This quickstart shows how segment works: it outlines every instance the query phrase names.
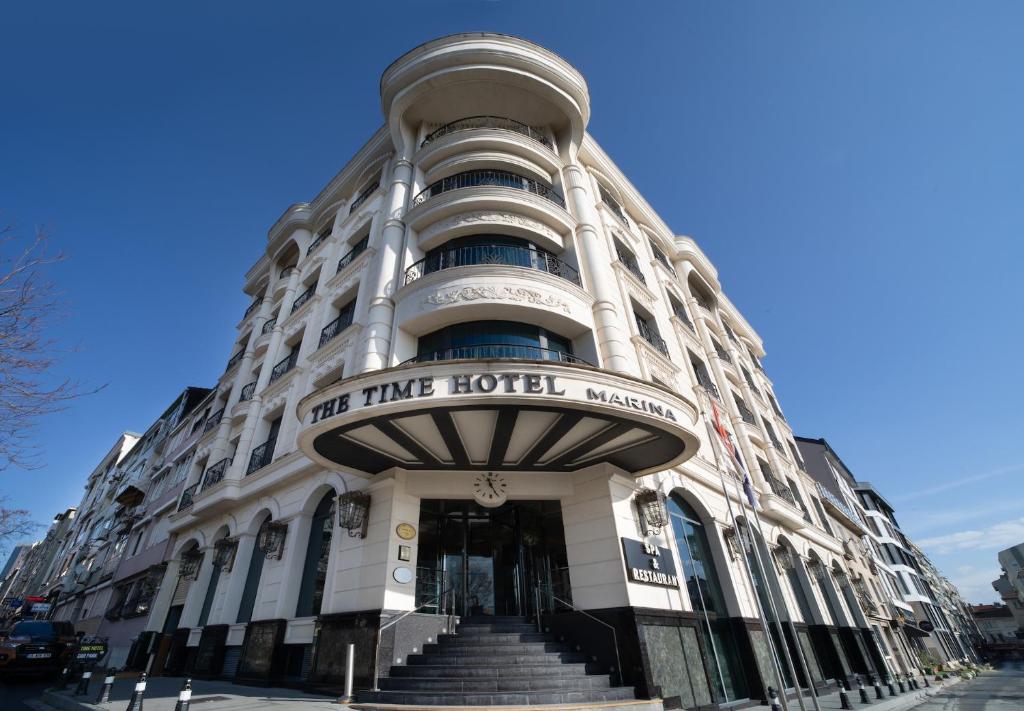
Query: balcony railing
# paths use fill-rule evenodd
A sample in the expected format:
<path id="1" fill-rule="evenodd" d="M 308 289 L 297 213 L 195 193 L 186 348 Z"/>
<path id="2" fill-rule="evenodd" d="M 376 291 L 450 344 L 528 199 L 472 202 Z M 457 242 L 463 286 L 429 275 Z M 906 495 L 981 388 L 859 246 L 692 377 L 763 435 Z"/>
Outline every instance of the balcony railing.
<path id="1" fill-rule="evenodd" d="M 243 320 L 249 316 L 262 304 L 263 300 L 262 298 L 256 298 L 247 308 L 243 316 Z"/>
<path id="2" fill-rule="evenodd" d="M 541 130 L 511 119 L 493 116 L 475 116 L 461 119 L 444 125 L 427 135 L 421 143 L 421 147 L 426 146 L 431 142 L 449 134 L 464 130 L 479 129 L 498 129 L 512 131 L 528 137 L 548 147 L 553 149 L 551 141 Z"/>
<path id="3" fill-rule="evenodd" d="M 656 260 L 672 274 L 675 276 L 676 272 L 674 267 L 666 256 L 659 248 L 652 246 L 652 252 Z"/>
<path id="4" fill-rule="evenodd" d="M 576 364 L 593 365 L 587 361 L 566 352 L 529 345 L 490 343 L 456 347 L 420 354 L 402 364 L 468 359 L 499 360 L 503 359 L 553 361 Z"/>
<path id="5" fill-rule="evenodd" d="M 306 251 L 306 256 L 310 255 L 317 249 L 332 235 L 332 229 L 327 229 L 319 234 L 308 247 Z"/>
<path id="6" fill-rule="evenodd" d="M 297 269 L 297 265 L 294 264 L 289 266 L 282 269 L 280 273 L 280 278 L 285 279 L 289 278 Z"/>
<path id="7" fill-rule="evenodd" d="M 732 360 L 729 354 L 722 345 L 717 341 L 713 339 L 713 345 L 717 355 L 720 359 L 731 364 Z"/>
<path id="8" fill-rule="evenodd" d="M 270 464 L 273 458 L 274 449 L 276 444 L 276 438 L 272 438 L 257 447 L 252 451 L 246 473 L 248 475 Z"/>
<path id="9" fill-rule="evenodd" d="M 318 348 L 322 347 L 334 338 L 351 324 L 353 319 L 353 309 L 348 309 L 335 319 L 326 325 L 321 331 Z"/>
<path id="10" fill-rule="evenodd" d="M 618 261 L 635 277 L 642 283 L 646 285 L 646 280 L 637 262 L 634 254 L 627 249 L 620 246 L 616 240 L 615 244 Z"/>
<path id="11" fill-rule="evenodd" d="M 754 415 L 743 400 L 736 398 L 735 401 L 741 418 L 744 422 L 753 426 L 756 426 L 756 420 Z"/>
<path id="12" fill-rule="evenodd" d="M 695 332 L 695 328 L 684 308 L 680 305 L 675 305 L 673 309 L 675 316 L 688 327 L 691 331 Z"/>
<path id="13" fill-rule="evenodd" d="M 794 494 L 791 488 L 772 474 L 768 472 L 763 472 L 764 476 L 772 491 L 776 495 L 782 498 L 792 505 L 799 508 Z"/>
<path id="14" fill-rule="evenodd" d="M 380 184 L 380 176 L 378 175 L 374 180 L 370 182 L 352 202 L 349 213 L 350 215 L 362 205 L 378 188 Z"/>
<path id="15" fill-rule="evenodd" d="M 669 353 L 667 344 L 654 327 L 650 326 L 646 321 L 637 317 L 636 319 L 639 335 L 656 349 L 664 355 L 668 357 Z"/>
<path id="16" fill-rule="evenodd" d="M 197 490 L 199 485 L 198 483 L 197 483 L 184 489 L 181 496 L 177 510 L 180 511 L 190 508 L 193 504 L 193 497 Z"/>
<path id="17" fill-rule="evenodd" d="M 244 355 L 244 349 L 234 354 L 229 360 L 226 367 L 225 372 L 231 371 L 242 359 Z"/>
<path id="18" fill-rule="evenodd" d="M 511 188 L 526 191 L 540 196 L 556 204 L 560 207 L 565 208 L 564 199 L 551 187 L 532 179 L 520 176 L 510 172 L 497 170 L 473 170 L 454 175 L 433 183 L 413 198 L 412 205 L 416 206 L 425 202 L 431 198 L 443 193 L 464 188 L 484 186 L 494 186 Z"/>
<path id="19" fill-rule="evenodd" d="M 826 501 L 832 506 L 840 511 L 849 519 L 859 524 L 866 529 L 866 524 L 858 513 L 847 505 L 842 499 L 837 496 L 830 490 L 819 482 L 816 482 L 818 491 L 822 499 Z"/>
<path id="20" fill-rule="evenodd" d="M 285 358 L 276 364 L 272 370 L 269 380 L 271 384 L 275 382 L 294 368 L 298 361 L 299 353 L 297 347 Z"/>
<path id="21" fill-rule="evenodd" d="M 602 185 L 599 191 L 601 201 L 624 223 L 628 225 L 628 221 L 624 212 L 621 206 Z"/>
<path id="22" fill-rule="evenodd" d="M 202 481 L 201 491 L 205 491 L 223 480 L 227 470 L 232 461 L 229 457 L 221 460 L 207 469 Z"/>
<path id="23" fill-rule="evenodd" d="M 244 386 L 241 391 L 239 398 L 239 402 L 243 402 L 251 400 L 253 398 L 257 384 L 258 383 L 254 381 Z"/>
<path id="24" fill-rule="evenodd" d="M 521 267 L 546 272 L 563 278 L 581 287 L 581 283 L 578 271 L 552 254 L 543 250 L 511 245 L 498 245 L 476 245 L 451 248 L 434 254 L 413 264 L 406 272 L 405 283 L 409 284 L 427 274 L 451 268 L 474 265 L 504 265 Z"/>
<path id="25" fill-rule="evenodd" d="M 297 297 L 292 304 L 291 314 L 297 311 L 314 295 L 316 288 L 316 284 L 314 283 Z"/>
<path id="26" fill-rule="evenodd" d="M 273 318 L 266 321 L 263 325 L 261 329 L 261 334 L 264 335 L 270 333 L 276 325 L 277 319 Z"/>
<path id="27" fill-rule="evenodd" d="M 368 243 L 368 237 L 364 237 L 359 242 L 354 245 L 350 251 L 340 258 L 337 269 L 337 273 L 341 271 L 350 264 L 362 253 L 366 250 Z"/>
<path id="28" fill-rule="evenodd" d="M 698 385 L 703 388 L 715 398 L 721 400 L 721 396 L 717 387 L 712 381 L 708 374 L 700 369 L 696 369 L 696 373 Z"/>
<path id="29" fill-rule="evenodd" d="M 204 424 L 203 430 L 204 434 L 217 426 L 220 422 L 224 413 L 224 408 L 221 409 L 209 415 Z"/>

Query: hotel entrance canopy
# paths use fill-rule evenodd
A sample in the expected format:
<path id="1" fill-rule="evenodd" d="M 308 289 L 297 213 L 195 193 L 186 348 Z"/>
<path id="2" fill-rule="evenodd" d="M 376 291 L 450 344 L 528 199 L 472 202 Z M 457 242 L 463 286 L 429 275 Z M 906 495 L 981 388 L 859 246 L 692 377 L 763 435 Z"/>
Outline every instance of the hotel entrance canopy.
<path id="1" fill-rule="evenodd" d="M 300 423 L 299 446 L 305 454 L 322 465 L 369 477 L 394 466 L 408 470 L 571 471 L 606 462 L 637 476 L 674 467 L 695 454 L 699 442 L 693 431 L 698 411 L 692 402 L 654 383 L 584 365 L 530 360 L 486 360 L 470 359 L 400 366 L 353 376 L 311 394 L 298 403 L 297 413 Z"/>

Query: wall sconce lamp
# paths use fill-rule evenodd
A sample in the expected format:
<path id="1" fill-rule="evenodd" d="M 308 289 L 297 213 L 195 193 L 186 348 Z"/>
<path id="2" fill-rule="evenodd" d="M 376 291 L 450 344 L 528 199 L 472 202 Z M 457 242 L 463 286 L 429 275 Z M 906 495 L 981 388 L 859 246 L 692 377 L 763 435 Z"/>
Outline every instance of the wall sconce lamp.
<path id="1" fill-rule="evenodd" d="M 268 521 L 261 526 L 257 541 L 258 549 L 265 554 L 267 559 L 275 559 L 280 560 L 283 554 L 283 550 L 288 528 L 287 523 Z"/>
<path id="2" fill-rule="evenodd" d="M 217 541 L 214 546 L 214 555 L 212 563 L 215 567 L 222 569 L 225 572 L 230 572 L 233 566 L 238 544 L 237 539 L 231 538 L 224 538 Z"/>
<path id="3" fill-rule="evenodd" d="M 346 492 L 337 496 L 336 501 L 337 516 L 339 527 L 348 530 L 349 536 L 365 538 L 368 524 L 368 512 L 370 507 L 371 495 L 356 491 L 354 492 Z"/>

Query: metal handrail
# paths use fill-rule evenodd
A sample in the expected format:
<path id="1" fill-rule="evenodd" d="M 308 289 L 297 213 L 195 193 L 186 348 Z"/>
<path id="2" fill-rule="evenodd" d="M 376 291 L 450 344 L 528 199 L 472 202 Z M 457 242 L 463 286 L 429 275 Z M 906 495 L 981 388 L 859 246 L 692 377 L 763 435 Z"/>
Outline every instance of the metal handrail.
<path id="1" fill-rule="evenodd" d="M 454 614 L 454 585 L 448 585 L 442 592 L 411 610 L 405 612 L 387 623 L 380 626 L 376 638 L 374 665 L 373 669 L 374 679 L 374 691 L 379 691 L 379 675 L 378 671 L 380 642 L 384 630 L 396 624 L 406 617 L 432 604 L 440 603 L 442 598 L 447 594 L 451 594 L 447 626 L 450 634 L 455 635 Z"/>
<path id="2" fill-rule="evenodd" d="M 427 274 L 463 266 L 486 265 L 512 266 L 546 272 L 565 279 L 581 287 L 580 275 L 575 268 L 545 250 L 515 245 L 487 244 L 479 244 L 446 249 L 430 255 L 416 262 L 406 270 L 405 284 L 409 284 Z"/>
<path id="3" fill-rule="evenodd" d="M 415 363 L 454 360 L 501 359 L 555 361 L 594 366 L 593 364 L 574 355 L 557 350 L 522 344 L 484 343 L 449 348 L 421 354 L 402 362 L 401 366 Z"/>
<path id="4" fill-rule="evenodd" d="M 615 652 L 616 662 L 616 671 L 618 675 L 618 680 L 620 685 L 624 683 L 617 639 L 617 635 L 613 626 L 603 621 L 587 612 L 576 607 L 570 602 L 564 600 L 558 597 L 552 592 L 550 596 L 551 599 L 562 604 L 576 612 L 580 613 L 601 625 L 609 629 L 613 638 L 613 648 Z M 536 584 L 537 590 L 539 595 L 540 584 L 538 580 Z M 538 620 L 540 612 L 538 605 Z"/>
<path id="5" fill-rule="evenodd" d="M 431 184 L 413 198 L 411 205 L 416 206 L 437 195 L 462 188 L 482 186 L 494 186 L 511 188 L 533 193 L 550 201 L 564 209 L 565 205 L 564 198 L 551 187 L 536 180 L 503 170 L 470 170 L 444 178 Z"/>
<path id="6" fill-rule="evenodd" d="M 436 139 L 457 131 L 484 128 L 489 128 L 513 131 L 541 143 L 547 147 L 553 149 L 551 142 L 542 131 L 527 124 L 509 118 L 483 115 L 467 117 L 443 125 L 426 136 L 420 144 L 421 148 Z"/>

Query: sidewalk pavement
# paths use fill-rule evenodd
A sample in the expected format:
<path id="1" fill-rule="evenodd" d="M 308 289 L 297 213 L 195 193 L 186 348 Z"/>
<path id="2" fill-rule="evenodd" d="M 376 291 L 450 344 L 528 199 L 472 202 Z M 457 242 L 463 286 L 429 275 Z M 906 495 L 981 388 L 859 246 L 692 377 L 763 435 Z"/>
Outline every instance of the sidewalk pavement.
<path id="1" fill-rule="evenodd" d="M 334 702 L 334 697 L 309 694 L 295 689 L 243 686 L 224 681 L 211 681 L 192 679 L 191 705 L 198 711 L 244 710 L 301 709 L 305 711 L 343 711 L 349 707 Z M 68 690 L 49 689 L 42 694 L 40 701 L 50 707 L 64 711 L 125 711 L 137 680 L 137 675 L 122 675 L 115 679 L 108 704 L 94 704 L 101 690 L 103 675 L 94 675 L 87 695 L 73 696 L 75 684 L 70 684 Z M 148 679 L 144 697 L 145 711 L 173 711 L 184 682 L 181 677 L 153 677 Z"/>
<path id="2" fill-rule="evenodd" d="M 193 680 L 191 704 L 198 706 L 194 711 L 267 711 L 299 708 L 303 711 L 344 711 L 351 708 L 366 709 L 372 705 L 349 706 L 335 703 L 334 697 L 315 695 L 292 689 L 244 686 L 222 681 Z M 46 706 L 64 711 L 126 711 L 137 677 L 123 675 L 115 680 L 109 702 L 101 705 L 94 704 L 101 688 L 102 676 L 93 679 L 87 696 L 73 696 L 74 687 L 61 691 L 50 689 L 44 692 L 40 700 Z M 924 702 L 945 688 L 960 681 L 958 676 L 942 682 L 931 681 L 931 687 L 907 692 L 890 697 L 884 686 L 885 699 L 876 699 L 873 687 L 867 687 L 870 703 L 862 704 L 857 689 L 847 692 L 851 707 L 857 711 L 904 711 Z M 184 680 L 177 677 L 155 677 L 148 680 L 144 699 L 146 711 L 173 711 Z M 836 692 L 818 697 L 821 711 L 842 711 L 841 696 Z M 789 711 L 799 711 L 800 707 L 795 697 L 789 697 Z M 813 711 L 814 707 L 809 696 L 805 695 L 806 711 Z M 550 707 L 536 706 L 528 708 L 539 710 Z M 769 709 L 769 706 L 757 706 L 753 709 Z"/>

